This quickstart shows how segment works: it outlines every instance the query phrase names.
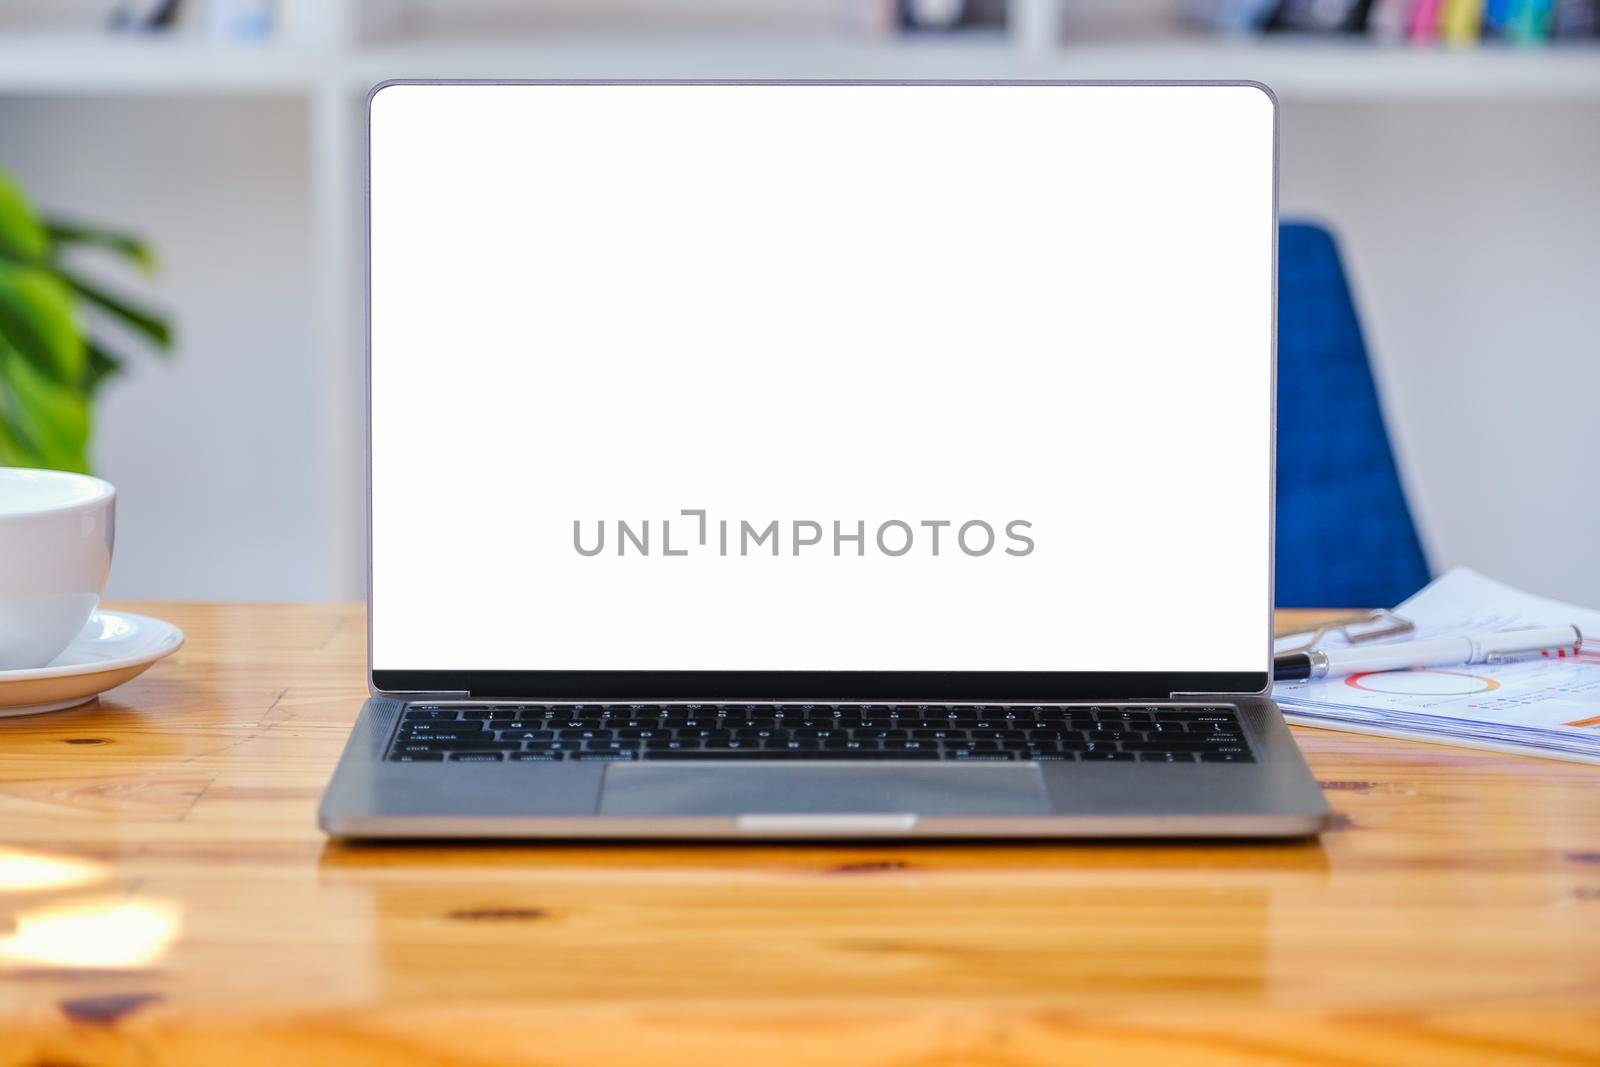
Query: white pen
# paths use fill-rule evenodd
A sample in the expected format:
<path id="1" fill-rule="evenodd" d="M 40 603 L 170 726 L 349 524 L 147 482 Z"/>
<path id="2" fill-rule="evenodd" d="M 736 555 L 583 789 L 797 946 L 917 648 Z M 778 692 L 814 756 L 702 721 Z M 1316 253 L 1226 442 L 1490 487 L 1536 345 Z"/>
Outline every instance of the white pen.
<path id="1" fill-rule="evenodd" d="M 1516 655 L 1545 651 L 1577 651 L 1582 642 L 1582 632 L 1574 625 L 1534 628 L 1392 644 L 1308 651 L 1275 656 L 1274 677 L 1278 680 L 1320 679 L 1328 676 L 1370 671 L 1485 663 Z"/>

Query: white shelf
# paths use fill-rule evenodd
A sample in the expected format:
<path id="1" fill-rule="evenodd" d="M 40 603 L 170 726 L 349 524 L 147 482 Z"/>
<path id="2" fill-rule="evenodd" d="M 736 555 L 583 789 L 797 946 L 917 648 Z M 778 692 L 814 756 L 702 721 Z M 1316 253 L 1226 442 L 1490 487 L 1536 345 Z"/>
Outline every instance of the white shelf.
<path id="1" fill-rule="evenodd" d="M 227 45 L 197 41 L 0 35 L 0 92 L 49 94 L 273 94 L 310 92 L 323 85 L 357 91 L 388 78 L 771 77 L 805 78 L 1094 79 L 1247 79 L 1263 81 L 1289 100 L 1373 100 L 1600 99 L 1600 47 L 1423 49 L 1288 39 L 1228 39 L 1193 37 L 1119 43 L 1080 43 L 1031 53 L 997 31 L 882 39 L 856 33 L 701 32 L 668 34 L 570 33 L 538 38 L 378 44 L 320 52 L 287 44 Z"/>
<path id="2" fill-rule="evenodd" d="M 305 51 L 278 44 L 222 44 L 195 40 L 10 34 L 0 35 L 0 92 L 27 94 L 273 94 L 306 92 L 319 71 L 319 60 Z"/>
<path id="3" fill-rule="evenodd" d="M 434 43 L 364 48 L 347 61 L 351 77 L 366 86 L 389 78 L 749 77 L 1019 79 L 1247 79 L 1265 82 L 1287 99 L 1379 99 L 1600 98 L 1600 48 L 1524 50 L 1484 48 L 1466 50 L 1386 48 L 1360 43 L 1202 38 L 1068 45 L 1037 54 L 1020 49 L 1000 33 L 878 39 L 846 36 L 706 34 L 687 36 L 572 35 L 532 41 Z"/>

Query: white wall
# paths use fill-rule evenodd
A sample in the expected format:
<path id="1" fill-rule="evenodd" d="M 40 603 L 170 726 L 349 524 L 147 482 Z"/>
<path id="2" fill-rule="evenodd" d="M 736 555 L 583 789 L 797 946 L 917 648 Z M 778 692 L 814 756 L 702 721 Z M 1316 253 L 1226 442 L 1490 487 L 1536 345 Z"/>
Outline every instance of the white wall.
<path id="1" fill-rule="evenodd" d="M 1287 104 L 1283 113 L 1282 200 L 1285 214 L 1313 214 L 1333 224 L 1341 236 L 1407 488 L 1435 569 L 1464 563 L 1532 591 L 1600 606 L 1600 487 L 1593 456 L 1600 419 L 1600 112 L 1590 103 Z"/>
<path id="2" fill-rule="evenodd" d="M 324 443 L 312 400 L 326 384 L 325 358 L 312 345 L 306 104 L 303 100 L 173 99 L 125 100 L 0 98 L 0 165 L 12 170 L 45 208 L 132 228 L 150 236 L 163 257 L 163 271 L 150 291 L 177 315 L 180 343 L 170 364 L 138 359 L 130 375 L 106 386 L 94 449 L 99 470 L 120 489 L 117 548 L 109 594 L 122 597 L 314 599 L 353 592 L 334 589 L 321 461 Z M 123 282 L 130 274 L 119 269 L 103 272 L 108 281 Z"/>

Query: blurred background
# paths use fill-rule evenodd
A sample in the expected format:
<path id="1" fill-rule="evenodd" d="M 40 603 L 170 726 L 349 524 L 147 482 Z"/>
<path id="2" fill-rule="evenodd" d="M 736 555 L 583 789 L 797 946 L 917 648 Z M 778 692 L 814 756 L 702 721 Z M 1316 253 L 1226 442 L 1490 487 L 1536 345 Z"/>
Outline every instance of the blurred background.
<path id="1" fill-rule="evenodd" d="M 80 239 L 72 250 L 73 279 L 172 325 L 171 353 L 161 356 L 161 330 L 80 294 L 75 311 L 123 363 L 95 392 L 88 462 L 122 490 L 112 597 L 356 600 L 364 593 L 361 241 L 364 92 L 386 77 L 1254 78 L 1273 86 L 1282 101 L 1282 214 L 1319 223 L 1336 237 L 1404 497 L 1431 572 L 1463 563 L 1533 591 L 1600 606 L 1600 494 L 1593 466 L 1600 407 L 1600 43 L 1595 0 L 472 0 L 6 0 L 0 7 L 0 168 L 65 242 L 82 221 L 142 239 L 159 263 L 147 272 L 134 245 Z M 1336 410 L 1343 385 L 1303 379 L 1296 419 L 1315 420 L 1321 395 Z M 1304 470 L 1324 463 L 1314 439 L 1284 434 Z M 1345 502 L 1311 494 L 1310 505 L 1336 526 Z M 1004 186 L 971 190 L 974 200 L 1007 195 Z M 440 374 L 451 374 L 451 352 L 438 353 Z"/>

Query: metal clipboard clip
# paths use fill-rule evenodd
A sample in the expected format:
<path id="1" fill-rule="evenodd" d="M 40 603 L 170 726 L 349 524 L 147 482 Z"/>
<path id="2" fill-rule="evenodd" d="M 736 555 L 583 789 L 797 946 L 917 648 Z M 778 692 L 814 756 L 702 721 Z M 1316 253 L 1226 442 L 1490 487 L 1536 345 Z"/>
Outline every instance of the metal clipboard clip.
<path id="1" fill-rule="evenodd" d="M 1376 609 L 1372 611 L 1332 619 L 1312 629 L 1294 630 L 1278 636 L 1278 640 L 1295 637 L 1304 637 L 1303 641 L 1291 647 L 1277 647 L 1276 655 L 1286 655 L 1310 651 L 1329 635 L 1337 633 L 1353 645 L 1409 633 L 1415 630 L 1415 623 L 1387 609 Z"/>

